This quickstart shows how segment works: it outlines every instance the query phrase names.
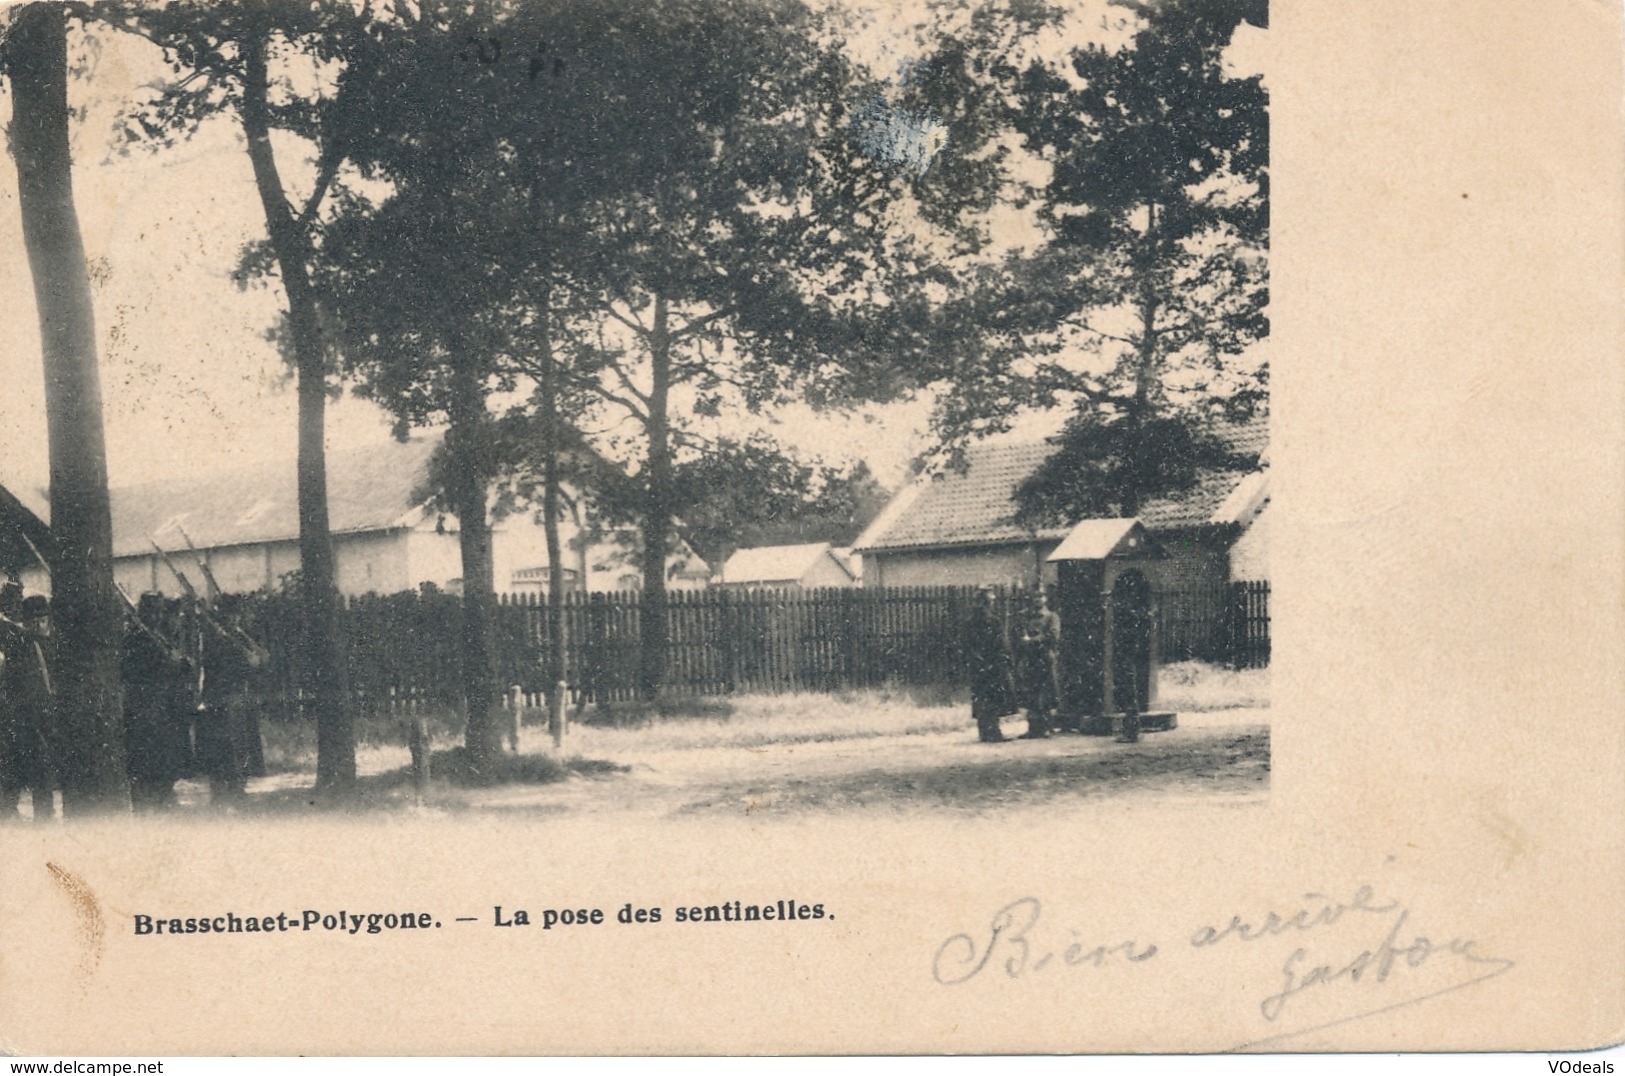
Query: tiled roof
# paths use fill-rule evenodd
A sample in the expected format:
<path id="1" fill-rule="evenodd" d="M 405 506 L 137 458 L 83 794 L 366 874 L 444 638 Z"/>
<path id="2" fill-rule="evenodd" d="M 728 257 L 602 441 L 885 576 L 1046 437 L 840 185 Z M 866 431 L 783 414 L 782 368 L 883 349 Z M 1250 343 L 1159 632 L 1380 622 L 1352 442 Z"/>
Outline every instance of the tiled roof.
<path id="1" fill-rule="evenodd" d="M 298 537 L 297 478 L 293 461 L 280 461 L 206 476 L 164 479 L 111 489 L 115 557 L 151 553 L 153 537 L 171 553 L 186 548 L 179 527 L 201 548 L 290 540 Z M 327 462 L 330 527 L 334 534 L 385 530 L 404 525 L 407 516 L 421 505 L 430 459 L 440 440 L 437 435 L 329 453 Z"/>
<path id="2" fill-rule="evenodd" d="M 967 449 L 965 473 L 951 472 L 920 480 L 913 502 L 883 532 L 866 534 L 855 547 L 861 551 L 876 549 L 993 544 L 1028 541 L 1034 536 L 1012 520 L 1017 507 L 1012 497 L 1020 483 L 1057 449 L 1047 442 L 976 444 Z M 1059 538 L 1068 532 L 1068 526 L 1040 529 L 1039 538 Z"/>
<path id="3" fill-rule="evenodd" d="M 1164 530 L 1198 526 L 1209 522 L 1245 473 L 1237 471 L 1203 471 L 1191 488 L 1173 495 L 1151 499 L 1141 505 L 1138 517 L 1148 529 Z"/>
<path id="4" fill-rule="evenodd" d="M 799 580 L 822 557 L 831 553 L 830 543 L 809 543 L 802 544 L 739 549 L 727 560 L 720 575 L 721 581 L 728 583 L 758 583 L 792 581 Z M 847 568 L 838 558 L 834 558 L 842 568 Z"/>
<path id="5" fill-rule="evenodd" d="M 903 492 L 856 544 L 858 551 L 1000 544 L 1062 538 L 1072 528 L 1064 525 L 1028 531 L 1016 525 L 1014 495 L 1021 482 L 1058 449 L 1048 441 L 1031 442 L 976 444 L 967 450 L 968 470 L 925 479 Z M 1142 505 L 1138 517 L 1149 530 L 1166 530 L 1207 524 L 1247 471 L 1227 470 L 1204 472 L 1191 489 L 1173 496 L 1152 499 Z M 1237 454 L 1254 455 L 1265 451 L 1268 443 L 1267 417 L 1223 429 L 1220 436 Z"/>

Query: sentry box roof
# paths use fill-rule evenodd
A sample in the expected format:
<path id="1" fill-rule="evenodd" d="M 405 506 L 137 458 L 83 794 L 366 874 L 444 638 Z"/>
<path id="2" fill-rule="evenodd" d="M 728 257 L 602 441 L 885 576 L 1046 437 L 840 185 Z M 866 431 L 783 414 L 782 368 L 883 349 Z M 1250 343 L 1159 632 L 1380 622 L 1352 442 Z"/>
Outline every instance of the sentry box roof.
<path id="1" fill-rule="evenodd" d="M 1051 561 L 1078 561 L 1101 560 L 1113 557 L 1162 557 L 1165 553 L 1136 518 L 1110 518 L 1083 521 L 1076 525 L 1047 559 Z"/>

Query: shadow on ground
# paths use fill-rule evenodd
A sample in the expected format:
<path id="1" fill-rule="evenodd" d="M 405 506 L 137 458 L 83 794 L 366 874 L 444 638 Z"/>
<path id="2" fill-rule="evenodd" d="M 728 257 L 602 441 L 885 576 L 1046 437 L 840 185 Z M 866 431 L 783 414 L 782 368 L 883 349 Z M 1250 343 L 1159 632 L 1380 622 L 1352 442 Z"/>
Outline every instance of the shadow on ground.
<path id="1" fill-rule="evenodd" d="M 986 760 L 914 770 L 872 768 L 828 779 L 791 778 L 774 783 L 740 782 L 688 803 L 681 814 L 828 811 L 882 807 L 900 810 L 954 810 L 981 813 L 1001 808 L 1032 806 L 1059 799 L 1104 797 L 1133 792 L 1166 793 L 1256 793 L 1269 784 L 1269 729 L 1225 730 L 1147 735 L 1131 746 L 1096 740 L 1102 750 L 1066 754 L 1024 755 L 1025 744 L 988 745 L 986 750 L 1012 753 Z"/>
<path id="2" fill-rule="evenodd" d="M 342 798 L 329 795 L 303 782 L 263 787 L 229 805 L 216 805 L 244 815 L 283 815 L 332 810 L 363 812 L 392 811 L 416 807 L 457 809 L 469 806 L 471 796 L 488 789 L 546 785 L 576 777 L 603 777 L 628 771 L 627 766 L 605 760 L 574 757 L 560 759 L 545 755 L 500 756 L 495 771 L 479 774 L 470 770 L 464 748 L 456 747 L 432 753 L 428 786 L 420 792 L 410 766 L 358 777 L 353 790 Z"/>

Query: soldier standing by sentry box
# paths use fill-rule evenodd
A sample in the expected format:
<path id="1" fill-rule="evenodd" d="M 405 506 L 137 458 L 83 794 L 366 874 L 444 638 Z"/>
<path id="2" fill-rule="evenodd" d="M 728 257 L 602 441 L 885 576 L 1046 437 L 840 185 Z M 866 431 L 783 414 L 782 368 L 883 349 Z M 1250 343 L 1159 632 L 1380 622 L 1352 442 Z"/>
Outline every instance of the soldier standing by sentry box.
<path id="1" fill-rule="evenodd" d="M 1049 606 L 1045 592 L 1040 586 L 1021 633 L 1021 677 L 1028 727 L 1023 735 L 1025 739 L 1047 738 L 1052 732 L 1051 719 L 1058 706 L 1060 697 L 1060 673 L 1061 619 Z"/>
<path id="2" fill-rule="evenodd" d="M 1000 718 L 1016 711 L 1017 703 L 1011 656 L 1005 628 L 995 606 L 993 591 L 985 588 L 977 592 L 967 626 L 966 653 L 969 666 L 973 715 L 981 742 L 1001 742 L 1006 739 L 1001 730 Z"/>

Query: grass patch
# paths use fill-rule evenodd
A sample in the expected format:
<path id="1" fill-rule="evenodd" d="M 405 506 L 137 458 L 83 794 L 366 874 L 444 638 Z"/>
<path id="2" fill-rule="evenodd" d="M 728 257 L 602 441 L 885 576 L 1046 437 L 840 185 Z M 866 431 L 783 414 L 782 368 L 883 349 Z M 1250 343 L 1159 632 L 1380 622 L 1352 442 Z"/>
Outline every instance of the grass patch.
<path id="1" fill-rule="evenodd" d="M 316 768 L 316 732 L 314 720 L 283 717 L 261 719 L 261 735 L 267 774 L 308 772 Z M 358 751 L 364 752 L 392 748 L 405 748 L 409 742 L 409 718 L 399 715 L 362 715 L 355 716 L 354 723 Z M 445 709 L 424 714 L 431 742 L 458 741 L 464 734 L 464 721 L 455 710 Z"/>
<path id="2" fill-rule="evenodd" d="M 825 694 L 797 693 L 732 697 L 710 711 L 688 707 L 673 710 L 675 716 L 661 717 L 656 710 L 637 723 L 578 723 L 571 732 L 573 742 L 594 753 L 648 752 L 740 748 L 883 737 L 963 729 L 971 725 L 968 702 L 921 705 L 914 692 L 903 689 L 878 689 Z"/>
<path id="3" fill-rule="evenodd" d="M 571 720 L 570 749 L 601 758 L 642 755 L 672 750 L 753 749 L 781 745 L 869 739 L 967 730 L 972 727 L 966 690 L 929 686 L 892 685 L 873 689 L 709 697 L 670 697 L 651 702 L 597 704 Z M 1160 706 L 1177 712 L 1192 713 L 1240 708 L 1257 709 L 1269 706 L 1269 669 L 1237 670 L 1189 660 L 1164 666 L 1159 679 Z M 358 764 L 364 774 L 404 773 L 409 724 L 399 716 L 357 715 Z M 317 763 L 314 723 L 266 719 L 262 725 L 267 773 L 311 773 Z M 459 744 L 464 734 L 463 719 L 452 709 L 426 714 L 431 741 L 437 748 L 432 761 L 435 780 L 472 787 L 478 782 L 467 770 Z M 486 783 L 546 783 L 563 777 L 551 768 L 560 765 L 551 755 L 504 756 L 506 769 Z M 615 764 L 577 760 L 561 764 L 580 774 L 615 772 Z M 545 723 L 545 708 L 525 711 L 526 743 L 535 743 L 536 729 Z"/>
<path id="4" fill-rule="evenodd" d="M 728 699 L 715 697 L 673 697 L 647 701 L 602 702 L 592 706 L 577 720 L 578 724 L 594 727 L 639 728 L 661 721 L 696 719 L 725 721 L 735 713 L 734 703 Z M 545 710 L 539 710 L 541 720 L 545 720 Z M 525 722 L 530 723 L 529 710 Z"/>
<path id="5" fill-rule="evenodd" d="M 1162 666 L 1158 682 L 1158 704 L 1159 708 L 1181 712 L 1199 712 L 1241 708 L 1257 709 L 1269 707 L 1269 668 L 1238 669 L 1197 661 L 1185 661 Z"/>
<path id="6" fill-rule="evenodd" d="M 562 759 L 542 754 L 499 755 L 487 768 L 477 769 L 471 766 L 466 748 L 462 746 L 433 751 L 430 762 L 431 779 L 459 787 L 485 787 L 501 784 L 546 784 L 565 779 L 573 773 L 595 775 L 626 771 L 628 767 L 605 760 L 583 758 L 576 756 Z M 407 766 L 384 775 L 389 778 L 410 781 L 412 777 L 411 767 Z"/>

